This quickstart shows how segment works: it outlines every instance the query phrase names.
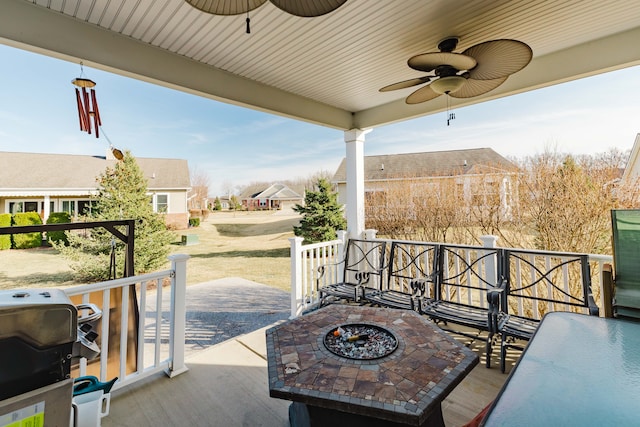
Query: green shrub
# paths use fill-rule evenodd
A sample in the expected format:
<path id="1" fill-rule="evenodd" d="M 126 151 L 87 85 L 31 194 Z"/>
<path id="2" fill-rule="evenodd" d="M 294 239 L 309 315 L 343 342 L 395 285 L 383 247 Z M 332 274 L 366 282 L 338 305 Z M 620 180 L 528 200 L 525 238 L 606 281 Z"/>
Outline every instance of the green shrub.
<path id="1" fill-rule="evenodd" d="M 69 213 L 65 212 L 55 212 L 50 214 L 47 220 L 46 224 L 50 224 L 71 223 L 71 218 Z M 47 240 L 50 244 L 57 243 L 68 245 L 68 239 L 65 231 L 51 231 L 47 233 Z"/>
<path id="2" fill-rule="evenodd" d="M 200 223 L 200 218 L 198 217 L 194 217 L 196 218 L 190 218 L 189 221 L 189 226 L 192 227 L 199 227 Z"/>
<path id="3" fill-rule="evenodd" d="M 42 246 L 42 233 L 38 232 L 29 233 L 13 234 L 13 248 L 18 249 L 24 249 L 38 247 Z M 13 226 L 40 225 L 42 221 L 38 213 L 34 212 L 26 212 L 22 213 L 17 213 L 13 215 Z"/>
<path id="4" fill-rule="evenodd" d="M 0 250 L 5 250 L 11 248 L 11 235 L 7 234 L 8 235 L 0 235 Z M 0 227 L 7 227 L 11 226 L 11 214 L 0 214 Z"/>

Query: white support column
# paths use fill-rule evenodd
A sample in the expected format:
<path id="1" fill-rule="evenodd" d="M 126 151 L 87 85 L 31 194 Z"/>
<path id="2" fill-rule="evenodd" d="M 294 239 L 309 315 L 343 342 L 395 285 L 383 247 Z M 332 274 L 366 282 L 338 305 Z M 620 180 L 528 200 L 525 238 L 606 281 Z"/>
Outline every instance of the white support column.
<path id="1" fill-rule="evenodd" d="M 352 129 L 344 132 L 344 137 L 346 145 L 346 170 L 347 192 L 347 202 L 346 207 L 347 229 L 350 238 L 361 238 L 364 231 L 365 223 L 364 196 L 364 147 L 365 135 L 371 131 L 371 129 L 364 130 L 360 129 Z"/>
<path id="2" fill-rule="evenodd" d="M 185 346 L 186 324 L 186 265 L 190 255 L 180 254 L 175 254 L 168 257 L 171 262 L 171 268 L 174 273 L 172 288 L 172 301 L 170 325 L 170 356 L 171 360 L 169 369 L 166 374 L 170 377 L 173 377 L 187 371 L 188 369 L 185 364 Z"/>
<path id="3" fill-rule="evenodd" d="M 46 223 L 46 222 L 51 212 L 50 211 L 50 198 L 49 194 L 44 196 L 43 207 L 43 223 L 47 224 Z"/>
<path id="4" fill-rule="evenodd" d="M 303 301 L 304 297 L 303 293 L 302 274 L 302 250 L 303 238 L 301 237 L 288 238 L 290 243 L 291 295 L 291 312 L 290 319 L 296 318 L 302 314 L 303 308 Z"/>

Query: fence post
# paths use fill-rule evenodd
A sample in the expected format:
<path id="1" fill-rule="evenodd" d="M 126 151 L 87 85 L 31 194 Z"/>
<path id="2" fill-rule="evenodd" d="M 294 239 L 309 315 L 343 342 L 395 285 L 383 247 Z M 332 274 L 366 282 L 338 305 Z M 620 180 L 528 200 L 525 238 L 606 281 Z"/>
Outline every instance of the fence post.
<path id="1" fill-rule="evenodd" d="M 488 257 L 485 261 L 485 279 L 487 283 L 491 286 L 496 286 L 498 282 L 497 279 L 497 272 L 496 257 Z M 493 235 L 484 235 L 479 237 L 482 242 L 483 247 L 488 248 L 495 249 L 498 237 Z M 491 252 L 488 251 L 483 254 L 486 255 Z"/>
<path id="2" fill-rule="evenodd" d="M 290 319 L 296 318 L 302 313 L 304 297 L 302 282 L 302 250 L 303 238 L 301 237 L 288 238 L 290 245 L 291 281 L 291 312 Z"/>
<path id="3" fill-rule="evenodd" d="M 377 231 L 378 230 L 372 229 L 367 229 L 364 231 L 365 239 L 366 240 L 372 240 L 376 239 Z"/>
<path id="4" fill-rule="evenodd" d="M 190 255 L 180 254 L 175 254 L 168 257 L 171 262 L 171 269 L 173 273 L 171 292 L 171 309 L 169 350 L 171 363 L 167 372 L 168 377 L 173 377 L 189 370 L 185 365 L 185 341 L 186 319 L 186 265 Z"/>

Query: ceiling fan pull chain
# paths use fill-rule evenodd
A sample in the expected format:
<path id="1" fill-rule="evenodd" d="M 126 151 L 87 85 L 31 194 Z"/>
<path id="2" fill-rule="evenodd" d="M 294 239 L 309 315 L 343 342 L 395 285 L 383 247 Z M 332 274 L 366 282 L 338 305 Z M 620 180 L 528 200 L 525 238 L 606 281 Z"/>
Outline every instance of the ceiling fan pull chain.
<path id="1" fill-rule="evenodd" d="M 247 0 L 247 9 L 246 26 L 246 33 L 249 34 L 250 34 L 250 25 L 249 8 L 249 0 Z"/>
<path id="2" fill-rule="evenodd" d="M 455 113 L 451 113 L 450 110 L 450 106 L 449 101 L 450 103 L 450 98 L 448 94 L 446 94 L 447 104 L 447 126 L 449 126 L 451 121 L 455 119 Z"/>

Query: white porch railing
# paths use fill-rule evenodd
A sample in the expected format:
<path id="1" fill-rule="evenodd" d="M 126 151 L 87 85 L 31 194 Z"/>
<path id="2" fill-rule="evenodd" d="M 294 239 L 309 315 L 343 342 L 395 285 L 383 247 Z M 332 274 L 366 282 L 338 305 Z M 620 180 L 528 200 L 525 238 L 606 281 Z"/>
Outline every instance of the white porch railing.
<path id="1" fill-rule="evenodd" d="M 323 265 L 337 264 L 344 256 L 345 243 L 347 239 L 345 231 L 339 231 L 337 240 L 330 241 L 307 245 L 303 245 L 303 237 L 289 238 L 291 245 L 290 251 L 291 265 L 291 319 L 299 316 L 306 310 L 312 308 L 318 304 L 319 297 L 316 283 L 318 266 Z M 323 277 L 328 281 L 338 279 L 343 273 L 337 268 L 328 268 Z"/>
<path id="2" fill-rule="evenodd" d="M 297 317 L 305 311 L 316 307 L 320 301 L 317 289 L 317 282 L 318 266 L 326 264 L 337 263 L 343 259 L 344 249 L 347 238 L 346 233 L 340 232 L 337 240 L 307 245 L 302 244 L 303 238 L 290 238 L 291 246 L 291 318 Z M 592 291 L 595 299 L 603 314 L 604 300 L 603 285 L 604 277 L 603 273 L 604 265 L 613 263 L 613 256 L 589 254 L 589 262 L 591 271 Z M 495 248 L 497 237 L 487 236 L 483 240 L 483 246 L 465 248 L 469 253 L 460 256 L 471 259 L 475 259 L 482 255 L 483 248 Z M 342 271 L 338 268 L 330 268 L 323 276 L 323 282 L 336 281 L 342 277 Z M 484 269 L 486 275 L 485 280 L 490 283 L 496 283 L 495 268 L 488 268 Z M 366 230 L 365 235 L 367 240 L 388 240 L 386 239 L 376 239 L 374 230 Z M 531 252 L 540 252 L 540 257 L 554 258 L 548 252 L 531 250 Z M 569 277 L 563 277 L 562 281 L 568 281 Z M 458 250 L 465 249 L 462 245 Z"/>
<path id="3" fill-rule="evenodd" d="M 87 363 L 86 359 L 80 359 L 78 376 L 95 375 L 102 381 L 108 381 L 117 375 L 119 379 L 114 386 L 114 390 L 125 386 L 162 371 L 171 377 L 187 371 L 184 361 L 186 314 L 185 296 L 186 290 L 186 263 L 189 255 L 170 255 L 171 269 L 143 275 L 64 289 L 69 297 L 81 297 L 81 302 L 96 304 L 102 311 L 102 317 L 98 331 L 101 355 L 98 361 Z M 136 312 L 135 307 L 130 306 L 131 301 L 137 301 L 137 316 L 131 314 Z M 119 346 L 118 351 L 114 352 L 109 349 L 110 344 Z M 132 334 L 130 330 L 139 332 Z M 136 299 L 130 298 L 135 294 Z"/>

